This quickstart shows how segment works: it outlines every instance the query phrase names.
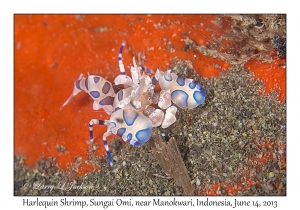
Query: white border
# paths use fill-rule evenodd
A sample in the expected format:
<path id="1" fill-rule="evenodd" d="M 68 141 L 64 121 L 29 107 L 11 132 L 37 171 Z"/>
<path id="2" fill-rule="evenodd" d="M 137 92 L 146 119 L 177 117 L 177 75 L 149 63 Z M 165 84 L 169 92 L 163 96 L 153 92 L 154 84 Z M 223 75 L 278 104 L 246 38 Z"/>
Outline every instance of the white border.
<path id="1" fill-rule="evenodd" d="M 240 1 L 242 0 L 228 1 L 221 0 L 209 1 L 198 1 L 194 0 L 178 1 L 173 0 L 171 1 L 154 0 L 148 1 L 135 0 L 121 1 L 64 1 L 60 0 L 44 1 L 28 1 L 17 0 L 3 3 L 3 0 L 0 4 L 1 16 L 0 20 L 1 30 L 0 34 L 1 50 L 1 78 L 0 89 L 2 102 L 0 107 L 2 141 L 1 150 L 1 181 L 0 185 L 1 201 L 2 206 L 6 209 L 16 209 L 22 207 L 22 197 L 13 197 L 13 124 L 13 76 L 13 14 L 18 13 L 152 13 L 222 13 L 287 13 L 287 47 L 288 51 L 287 56 L 287 85 L 288 89 L 287 98 L 287 117 L 288 121 L 287 128 L 288 135 L 287 150 L 287 197 L 241 197 L 245 200 L 270 200 L 274 199 L 279 201 L 279 207 L 275 209 L 283 209 L 287 207 L 299 207 L 299 185 L 298 174 L 300 173 L 297 153 L 299 153 L 299 127 L 298 120 L 300 107 L 298 102 L 299 94 L 299 88 L 295 86 L 299 81 L 299 73 L 300 69 L 298 64 L 300 47 L 299 46 L 300 39 L 299 32 L 299 18 L 297 5 L 287 1 L 271 0 L 264 1 L 260 0 Z M 217 200 L 222 199 L 235 199 L 227 197 L 213 197 Z M 89 200 L 91 197 L 80 197 L 79 200 Z M 142 197 L 143 201 L 149 198 Z M 47 200 L 50 197 L 42 197 Z M 54 197 L 54 199 L 60 199 L 60 197 Z M 137 196 L 131 199 L 139 199 Z M 188 197 L 183 197 L 188 200 Z"/>

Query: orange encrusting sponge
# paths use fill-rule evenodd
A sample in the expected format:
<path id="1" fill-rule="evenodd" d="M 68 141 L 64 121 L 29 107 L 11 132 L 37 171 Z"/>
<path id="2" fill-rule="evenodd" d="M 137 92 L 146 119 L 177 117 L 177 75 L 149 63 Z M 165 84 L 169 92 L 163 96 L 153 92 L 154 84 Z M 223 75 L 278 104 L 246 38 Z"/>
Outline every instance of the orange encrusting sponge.
<path id="1" fill-rule="evenodd" d="M 274 56 L 273 62 L 269 63 L 263 63 L 260 61 L 256 60 L 252 60 L 248 61 L 245 65 L 245 69 L 249 71 L 254 73 L 254 78 L 257 79 L 261 79 L 265 85 L 265 88 L 263 93 L 266 94 L 270 93 L 270 91 L 274 90 L 278 92 L 278 99 L 283 101 L 286 100 L 286 71 L 285 60 L 276 56 Z"/>

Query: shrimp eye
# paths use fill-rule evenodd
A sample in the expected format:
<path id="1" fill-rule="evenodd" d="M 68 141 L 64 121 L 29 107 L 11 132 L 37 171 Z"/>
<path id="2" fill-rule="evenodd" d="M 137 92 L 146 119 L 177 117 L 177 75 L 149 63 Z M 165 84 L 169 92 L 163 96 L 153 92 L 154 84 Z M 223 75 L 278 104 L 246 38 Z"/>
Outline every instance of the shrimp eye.
<path id="1" fill-rule="evenodd" d="M 115 120 L 119 123 L 123 123 L 125 121 L 123 119 L 119 118 L 118 118 Z"/>

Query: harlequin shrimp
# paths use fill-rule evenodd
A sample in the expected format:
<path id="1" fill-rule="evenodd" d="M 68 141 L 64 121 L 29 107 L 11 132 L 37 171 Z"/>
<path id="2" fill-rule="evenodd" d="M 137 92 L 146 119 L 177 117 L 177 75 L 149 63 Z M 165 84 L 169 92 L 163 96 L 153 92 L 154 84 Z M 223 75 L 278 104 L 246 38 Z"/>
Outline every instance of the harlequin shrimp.
<path id="1" fill-rule="evenodd" d="M 175 116 L 177 109 L 171 102 L 182 108 L 193 109 L 204 102 L 206 95 L 205 89 L 191 79 L 184 78 L 173 73 L 169 70 L 165 72 L 158 70 L 152 78 L 145 73 L 151 73 L 151 71 L 137 65 L 133 56 L 133 66 L 131 66 L 131 77 L 126 75 L 124 65 L 122 59 L 122 53 L 125 43 L 123 42 L 119 51 L 118 58 L 120 73 L 114 80 L 114 84 L 100 76 L 94 75 L 88 75 L 87 79 L 81 74 L 75 82 L 72 94 L 61 107 L 62 108 L 68 104 L 74 96 L 83 90 L 90 95 L 94 101 L 93 106 L 94 110 L 104 109 L 110 116 L 110 120 L 92 119 L 89 123 L 89 131 L 90 141 L 94 142 L 93 131 L 93 125 L 105 125 L 108 129 L 103 135 L 103 142 L 110 165 L 112 165 L 112 160 L 106 138 L 112 134 L 117 135 L 127 142 L 134 146 L 142 146 L 150 139 L 153 127 L 161 126 L 162 128 L 166 128 L 173 124 L 176 120 Z M 154 92 L 154 86 L 159 83 L 161 90 L 159 94 Z M 160 109 L 156 109 L 152 105 L 157 104 Z"/>

